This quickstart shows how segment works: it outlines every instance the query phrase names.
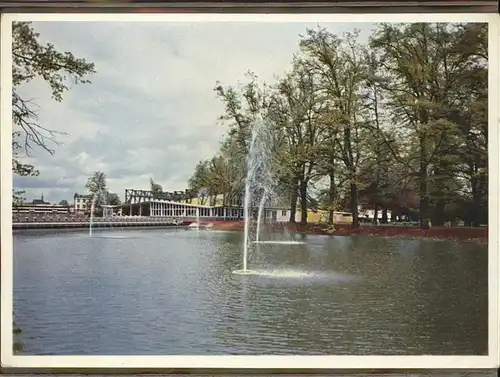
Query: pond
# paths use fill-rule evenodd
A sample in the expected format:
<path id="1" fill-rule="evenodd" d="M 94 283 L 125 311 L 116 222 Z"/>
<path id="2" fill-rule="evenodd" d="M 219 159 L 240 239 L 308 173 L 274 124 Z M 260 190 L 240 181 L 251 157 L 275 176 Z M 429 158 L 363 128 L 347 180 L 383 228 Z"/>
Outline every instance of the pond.
<path id="1" fill-rule="evenodd" d="M 321 355 L 486 355 L 488 342 L 488 256 L 486 245 L 446 241 L 361 237 L 338 237 L 280 234 L 267 235 L 267 240 L 296 241 L 288 244 L 264 243 L 252 246 L 247 266 L 257 274 L 241 275 L 232 272 L 242 269 L 242 234 L 237 232 L 156 229 L 136 230 L 96 230 L 92 238 L 84 231 L 28 231 L 14 235 L 14 309 L 17 324 L 24 330 L 19 336 L 24 345 L 22 353 L 38 355 L 256 355 L 264 354 Z"/>

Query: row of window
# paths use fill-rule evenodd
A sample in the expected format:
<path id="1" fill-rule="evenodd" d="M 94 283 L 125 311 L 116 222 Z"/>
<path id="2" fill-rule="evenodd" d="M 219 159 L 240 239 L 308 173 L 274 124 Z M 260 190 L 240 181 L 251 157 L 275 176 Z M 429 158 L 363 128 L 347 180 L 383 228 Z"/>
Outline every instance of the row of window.
<path id="1" fill-rule="evenodd" d="M 76 203 L 80 203 L 81 202 L 85 203 L 90 201 L 90 199 L 84 198 L 77 198 L 76 201 Z"/>

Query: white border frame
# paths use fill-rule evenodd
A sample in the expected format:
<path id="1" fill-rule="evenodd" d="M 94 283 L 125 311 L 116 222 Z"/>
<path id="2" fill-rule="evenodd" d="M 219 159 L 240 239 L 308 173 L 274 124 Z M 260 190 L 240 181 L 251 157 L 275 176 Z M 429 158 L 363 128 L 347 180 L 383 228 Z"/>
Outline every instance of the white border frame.
<path id="1" fill-rule="evenodd" d="M 1 367 L 48 368 L 219 368 L 247 369 L 251 368 L 274 369 L 354 369 L 367 368 L 374 369 L 403 368 L 407 369 L 438 368 L 494 368 L 499 366 L 498 335 L 499 318 L 498 313 L 498 279 L 499 263 L 498 252 L 499 206 L 499 130 L 499 24 L 500 16 L 495 14 L 279 14 L 46 14 L 1 14 L 1 52 L 0 77 L 1 135 L 0 139 L 1 167 L 1 250 Z M 489 270 L 489 356 L 483 356 L 23 356 L 13 355 L 12 309 L 13 275 L 11 202 L 12 188 L 11 110 L 12 72 L 11 68 L 12 56 L 11 52 L 12 34 L 11 25 L 12 21 L 48 21 L 179 22 L 489 22 L 489 28 L 489 196 L 489 246 L 488 250 Z"/>

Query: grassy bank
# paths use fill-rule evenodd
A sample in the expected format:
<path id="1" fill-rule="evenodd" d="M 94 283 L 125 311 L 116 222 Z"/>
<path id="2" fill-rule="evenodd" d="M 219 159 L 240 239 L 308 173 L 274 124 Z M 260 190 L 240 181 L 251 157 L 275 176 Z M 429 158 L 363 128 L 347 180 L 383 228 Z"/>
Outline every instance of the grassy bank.
<path id="1" fill-rule="evenodd" d="M 432 227 L 428 229 L 422 229 L 415 227 L 409 227 L 385 225 L 381 226 L 365 225 L 355 229 L 351 228 L 350 224 L 335 224 L 333 227 L 327 224 L 296 224 L 285 223 L 281 224 L 266 225 L 265 228 L 269 231 L 277 232 L 286 231 L 294 233 L 300 233 L 339 236 L 356 236 L 389 237 L 423 238 L 440 239 L 450 239 L 464 241 L 471 241 L 481 243 L 487 243 L 488 237 L 488 228 L 484 227 L 479 228 L 457 227 Z M 213 229 L 242 231 L 244 225 L 243 221 L 214 221 Z"/>

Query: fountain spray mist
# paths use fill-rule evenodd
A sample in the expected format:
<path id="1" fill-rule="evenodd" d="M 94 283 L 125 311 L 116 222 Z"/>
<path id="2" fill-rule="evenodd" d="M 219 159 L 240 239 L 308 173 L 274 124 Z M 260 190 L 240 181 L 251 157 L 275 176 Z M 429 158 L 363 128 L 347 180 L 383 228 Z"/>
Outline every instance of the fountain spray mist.
<path id="1" fill-rule="evenodd" d="M 260 232 L 260 228 L 262 220 L 262 215 L 264 211 L 264 207 L 266 202 L 267 196 L 267 191 L 265 188 L 262 196 L 260 200 L 259 206 L 257 219 L 256 234 L 256 242 L 259 242 Z"/>
<path id="2" fill-rule="evenodd" d="M 245 186 L 244 203 L 244 243 L 243 248 L 244 246 L 243 257 L 243 271 L 247 271 L 247 260 L 248 256 L 249 238 L 249 213 L 250 193 L 250 186 L 248 183 L 248 177 L 247 182 Z"/>
<path id="3" fill-rule="evenodd" d="M 95 210 L 96 194 L 94 194 L 92 199 L 90 212 L 89 229 L 89 235 L 91 238 L 92 234 L 92 228 L 94 212 Z"/>
<path id="4" fill-rule="evenodd" d="M 246 160 L 247 173 L 245 182 L 244 205 L 244 229 L 243 262 L 243 272 L 247 271 L 249 244 L 249 231 L 251 219 L 250 214 L 250 210 L 252 207 L 252 201 L 259 191 L 262 195 L 259 207 L 258 224 L 262 214 L 266 196 L 269 192 L 265 189 L 271 185 L 270 180 L 271 176 L 270 172 L 271 168 L 270 164 L 272 151 L 271 141 L 272 139 L 267 131 L 267 125 L 261 117 L 257 117 L 252 124 L 251 133 L 251 140 Z M 259 229 L 257 233 L 261 230 L 257 223 Z"/>

